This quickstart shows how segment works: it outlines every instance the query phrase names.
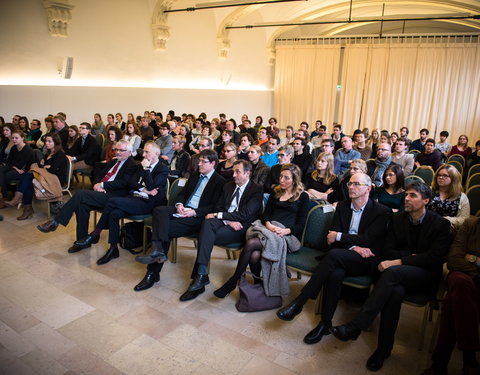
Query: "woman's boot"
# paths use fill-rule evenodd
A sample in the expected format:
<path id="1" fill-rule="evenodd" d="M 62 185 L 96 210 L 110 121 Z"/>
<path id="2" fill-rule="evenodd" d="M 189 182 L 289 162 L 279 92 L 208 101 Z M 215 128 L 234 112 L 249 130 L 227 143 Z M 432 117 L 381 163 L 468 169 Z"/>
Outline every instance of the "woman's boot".
<path id="1" fill-rule="evenodd" d="M 24 220 L 28 219 L 32 217 L 34 212 L 32 205 L 31 204 L 29 205 L 24 205 L 23 208 L 23 213 L 16 219 L 19 220 Z"/>
<path id="2" fill-rule="evenodd" d="M 5 201 L 4 203 L 8 206 L 17 206 L 22 202 L 23 194 L 24 193 L 20 192 L 16 191 L 14 197 L 9 201 Z"/>

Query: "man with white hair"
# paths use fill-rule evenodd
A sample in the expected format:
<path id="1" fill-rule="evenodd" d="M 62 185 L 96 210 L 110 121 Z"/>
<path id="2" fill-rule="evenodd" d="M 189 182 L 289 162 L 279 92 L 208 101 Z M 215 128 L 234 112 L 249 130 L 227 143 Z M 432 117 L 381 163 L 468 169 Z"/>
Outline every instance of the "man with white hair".
<path id="1" fill-rule="evenodd" d="M 66 227 L 75 212 L 77 220 L 76 235 L 77 241 L 84 238 L 88 235 L 88 228 L 90 211 L 104 209 L 107 204 L 109 199 L 113 197 L 122 197 L 127 195 L 130 189 L 129 181 L 133 175 L 137 172 L 138 167 L 131 156 L 132 150 L 132 146 L 128 140 L 121 140 L 116 143 L 115 147 L 116 158 L 106 164 L 103 171 L 99 173 L 94 182 L 93 190 L 81 190 L 74 194 L 72 198 L 64 205 L 57 216 L 36 228 L 45 233 L 55 231 L 60 223 Z M 83 246 L 74 245 L 68 249 L 68 253 L 74 253 L 91 246 L 91 244 Z"/>

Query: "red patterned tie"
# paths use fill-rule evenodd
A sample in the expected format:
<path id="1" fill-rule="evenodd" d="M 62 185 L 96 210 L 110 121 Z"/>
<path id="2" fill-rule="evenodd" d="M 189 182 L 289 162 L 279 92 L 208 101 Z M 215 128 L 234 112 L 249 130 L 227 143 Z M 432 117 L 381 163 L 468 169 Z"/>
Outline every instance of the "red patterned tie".
<path id="1" fill-rule="evenodd" d="M 110 178 L 114 175 L 115 175 L 121 163 L 119 160 L 112 169 L 102 178 L 101 182 L 105 182 L 109 181 Z"/>

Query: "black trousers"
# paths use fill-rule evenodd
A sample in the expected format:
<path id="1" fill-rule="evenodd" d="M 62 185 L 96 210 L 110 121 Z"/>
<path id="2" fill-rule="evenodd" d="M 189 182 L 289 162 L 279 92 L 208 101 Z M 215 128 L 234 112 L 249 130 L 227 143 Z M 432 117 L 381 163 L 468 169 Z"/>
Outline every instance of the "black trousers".
<path id="1" fill-rule="evenodd" d="M 158 249 L 159 245 L 167 255 L 171 239 L 194 234 L 199 232 L 204 218 L 199 217 L 176 218 L 171 215 L 176 212 L 176 208 L 171 206 L 158 206 L 153 210 L 152 217 L 152 242 L 154 249 Z M 155 272 L 160 272 L 163 267 L 163 263 L 152 263 L 147 266 L 148 271 Z"/>
<path id="2" fill-rule="evenodd" d="M 378 314 L 381 313 L 380 327 L 379 331 L 377 347 L 386 354 L 390 353 L 393 347 L 394 338 L 399 319 L 402 302 L 406 294 L 419 294 L 423 295 L 434 296 L 436 292 L 441 273 L 415 266 L 405 265 L 393 266 L 383 271 L 375 287 L 363 306 L 360 312 L 352 321 L 355 325 L 364 330 L 368 329 Z"/>
<path id="3" fill-rule="evenodd" d="M 142 215 L 151 213 L 156 203 L 166 204 L 166 198 L 162 202 L 151 200 L 147 200 L 135 197 L 116 197 L 109 200 L 103 211 L 102 215 L 97 224 L 97 228 L 102 229 L 109 229 L 109 233 L 108 244 L 118 244 L 120 240 L 120 219 L 133 215 Z"/>
<path id="4" fill-rule="evenodd" d="M 321 261 L 315 270 L 310 279 L 301 291 L 303 295 L 311 299 L 316 299 L 323 287 L 322 312 L 322 320 L 327 321 L 331 321 L 339 301 L 341 293 L 342 285 L 345 276 L 357 276 L 372 275 L 376 272 L 377 266 L 379 261 L 377 257 L 363 258 L 355 251 L 338 248 L 330 250 L 327 254 Z"/>
<path id="5" fill-rule="evenodd" d="M 19 180 L 22 175 L 17 172 L 13 167 L 7 166 L 0 166 L 0 184 L 1 192 L 4 197 L 7 192 L 7 186 L 11 181 L 15 180 Z"/>
<path id="6" fill-rule="evenodd" d="M 107 204 L 110 198 L 107 194 L 90 190 L 81 190 L 76 193 L 73 196 L 62 208 L 59 214 L 53 219 L 58 223 L 67 226 L 74 213 L 75 213 L 77 221 L 76 232 L 76 237 L 78 241 L 88 235 L 88 228 L 90 213 L 90 211 L 98 209 L 103 209 Z"/>
<path id="7" fill-rule="evenodd" d="M 236 231 L 228 225 L 225 225 L 223 221 L 214 217 L 213 219 L 204 220 L 200 232 L 198 242 L 197 256 L 192 274 L 192 278 L 196 277 L 197 269 L 199 264 L 208 265 L 210 261 L 212 249 L 214 245 L 226 245 L 230 243 L 243 241 L 244 239 L 245 233 L 248 228 L 246 226 L 240 230 Z"/>

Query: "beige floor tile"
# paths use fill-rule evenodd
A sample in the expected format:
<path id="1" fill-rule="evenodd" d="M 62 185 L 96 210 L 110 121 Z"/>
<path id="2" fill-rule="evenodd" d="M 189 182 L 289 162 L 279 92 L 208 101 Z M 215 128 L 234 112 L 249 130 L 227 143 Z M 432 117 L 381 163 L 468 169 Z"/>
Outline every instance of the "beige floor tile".
<path id="1" fill-rule="evenodd" d="M 9 326 L 17 332 L 21 332 L 38 324 L 40 321 L 24 309 L 15 304 L 14 304 L 5 298 L 0 296 L 0 318 L 3 322 Z"/>
<path id="2" fill-rule="evenodd" d="M 58 360 L 65 353 L 74 347 L 75 343 L 52 328 L 44 323 L 41 323 L 33 327 L 24 331 L 21 335 L 29 342 L 48 353 L 49 355 Z"/>
<path id="3" fill-rule="evenodd" d="M 93 353 L 79 346 L 76 346 L 64 354 L 59 360 L 62 365 L 67 368 L 73 373 L 79 375 L 121 375 L 123 373 Z"/>
<path id="4" fill-rule="evenodd" d="M 12 355 L 16 357 L 20 357 L 30 352 L 36 348 L 31 342 L 8 326 L 4 323 L 0 321 L 0 344 Z"/>
<path id="5" fill-rule="evenodd" d="M 252 357 L 251 354 L 232 345 L 225 341 L 207 334 L 198 329 L 188 325 L 182 325 L 170 333 L 160 340 L 163 343 L 184 353 L 188 356 L 200 361 L 206 365 L 227 373 L 238 373 Z M 208 352 L 205 352 L 206 347 Z"/>
<path id="6" fill-rule="evenodd" d="M 118 350 L 129 343 L 134 339 L 140 335 L 140 332 L 133 328 L 121 324 L 111 316 L 98 310 L 96 310 L 59 329 L 60 333 L 76 343 L 93 352 L 105 359 L 109 357 Z"/>
<path id="7" fill-rule="evenodd" d="M 23 361 L 21 360 L 15 360 L 14 362 L 10 363 L 7 367 L 3 368 L 2 369 L 2 375 L 36 375 L 38 374 Z"/>
<path id="8" fill-rule="evenodd" d="M 0 369 L 5 369 L 15 361 L 18 360 L 16 356 L 10 352 L 0 343 Z"/>
<path id="9" fill-rule="evenodd" d="M 38 349 L 31 352 L 22 357 L 21 359 L 34 370 L 37 374 L 42 375 L 63 375 L 67 373 L 68 369 L 63 366 L 54 359 L 44 352 Z"/>
<path id="10" fill-rule="evenodd" d="M 262 358 L 255 356 L 250 360 L 244 368 L 240 371 L 239 375 L 255 375 L 259 374 L 266 375 L 292 375 L 296 373 L 283 367 L 275 364 Z"/>

